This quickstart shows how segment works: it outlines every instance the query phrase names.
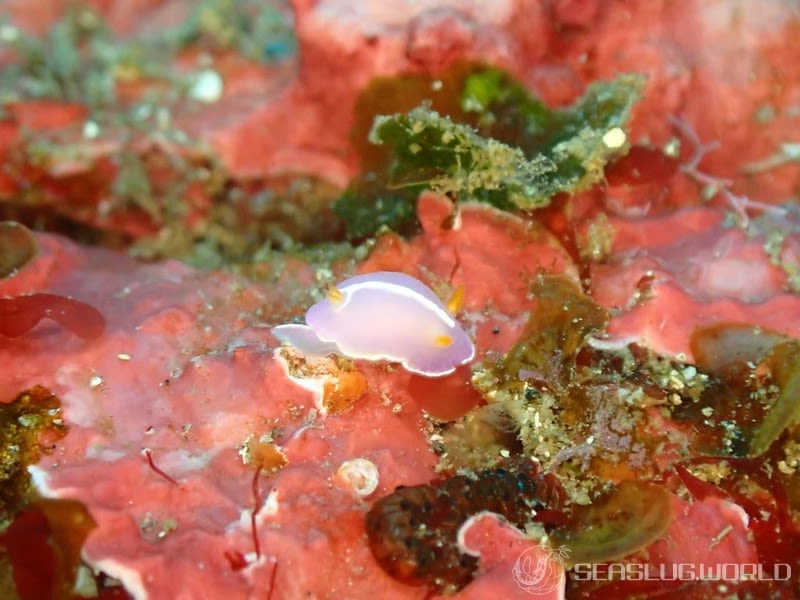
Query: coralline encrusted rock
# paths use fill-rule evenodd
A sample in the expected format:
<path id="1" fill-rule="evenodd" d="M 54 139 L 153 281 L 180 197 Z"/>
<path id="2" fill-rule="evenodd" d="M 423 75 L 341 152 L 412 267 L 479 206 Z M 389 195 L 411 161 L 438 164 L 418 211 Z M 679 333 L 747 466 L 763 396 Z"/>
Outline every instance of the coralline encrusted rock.
<path id="1" fill-rule="evenodd" d="M 1 389 L 24 389 L 35 381 L 59 392 L 70 431 L 69 440 L 35 470 L 36 485 L 46 495 L 75 498 L 85 502 L 99 523 L 84 551 L 90 564 L 119 579 L 135 597 L 171 597 L 224 589 L 229 597 L 248 597 L 273 581 L 278 598 L 323 587 L 350 596 L 381 573 L 360 572 L 371 561 L 368 551 L 354 543 L 362 526 L 360 502 L 329 485 L 342 461 L 361 456 L 370 457 L 382 471 L 381 491 L 404 479 L 425 480 L 433 464 L 413 411 L 396 414 L 378 401 L 335 427 L 314 423 L 311 396 L 290 381 L 271 353 L 275 343 L 255 313 L 276 298 L 274 291 L 251 287 L 223 276 L 199 274 L 175 262 L 146 267 L 106 251 L 80 249 L 69 243 L 43 235 L 43 254 L 18 275 L 30 283 L 5 282 L 0 293 L 48 289 L 93 302 L 105 315 L 108 325 L 105 336 L 87 345 L 52 323 L 44 322 L 25 337 L 0 341 L 0 356 L 13 367 L 3 370 Z M 247 555 L 254 550 L 248 514 L 255 502 L 251 485 L 255 470 L 242 464 L 237 448 L 252 434 L 270 434 L 281 444 L 290 464 L 273 481 L 264 477 L 261 486 L 270 499 L 259 512 L 258 527 L 262 557 L 237 572 L 232 569 L 225 552 Z M 374 428 L 387 418 L 392 424 L 407 423 L 388 443 Z M 148 456 L 176 484 L 149 466 Z M 402 447 L 408 461 L 395 461 Z M 312 575 L 325 571 L 324 583 Z"/>
<path id="2" fill-rule="evenodd" d="M 218 274 L 202 274 L 174 261 L 145 266 L 108 251 L 80 247 L 56 237 L 40 234 L 41 254 L 19 274 L 0 282 L 0 295 L 45 292 L 68 295 L 97 307 L 108 321 L 104 336 L 87 344 L 49 320 L 18 339 L 0 338 L 0 388 L 9 402 L 21 390 L 42 384 L 62 398 L 69 434 L 33 471 L 43 494 L 82 500 L 98 523 L 84 549 L 87 562 L 120 580 L 136 598 L 224 593 L 227 598 L 317 596 L 360 598 L 420 598 L 425 592 L 396 583 L 380 570 L 365 545 L 363 516 L 369 503 L 339 484 L 338 470 L 349 461 L 365 458 L 378 469 L 377 496 L 433 478 L 436 459 L 425 436 L 421 407 L 444 388 L 426 388 L 402 370 L 358 363 L 368 390 L 346 413 L 321 418 L 315 396 L 293 383 L 275 352 L 276 341 L 267 333 L 278 312 L 298 304 L 297 290 L 316 285 L 310 269 L 295 262 L 280 285 L 261 287 Z M 343 185 L 359 168 L 347 141 L 357 91 L 373 76 L 436 68 L 454 58 L 484 58 L 512 70 L 549 102 L 565 105 L 579 95 L 587 83 L 623 71 L 647 72 L 651 79 L 634 121 L 632 138 L 665 143 L 676 133 L 666 117 L 681 111 L 703 139 L 722 143 L 702 164 L 710 172 L 733 179 L 738 191 L 777 204 L 797 187 L 800 169 L 784 145 L 796 129 L 792 107 L 799 97 L 797 61 L 786 58 L 799 23 L 789 3 L 774 3 L 741 17 L 741 3 L 732 1 L 619 3 L 566 0 L 543 2 L 392 2 L 355 9 L 346 1 L 295 1 L 301 60 L 300 75 L 279 92 L 231 94 L 205 119 L 185 117 L 189 131 L 209 143 L 230 175 L 247 178 L 302 170 Z M 690 330 L 709 321 L 736 320 L 799 335 L 800 301 L 788 289 L 790 275 L 766 249 L 767 233 L 751 237 L 725 227 L 719 210 L 704 208 L 643 218 L 611 217 L 615 235 L 604 264 L 593 267 L 592 294 L 613 312 L 610 344 L 633 339 L 662 352 L 687 355 Z M 460 284 L 466 289 L 464 320 L 477 342 L 479 359 L 496 357 L 512 346 L 533 307 L 527 284 L 542 269 L 578 276 L 566 253 L 543 228 L 486 207 L 464 204 L 454 221 L 450 202 L 425 194 L 418 207 L 424 233 L 408 241 L 392 234 L 382 235 L 360 272 L 391 268 L 418 276 L 444 294 Z M 721 530 L 731 529 L 717 546 L 716 559 L 753 560 L 752 542 L 735 506 L 711 499 L 687 506 L 676 501 L 675 537 L 707 547 Z M 514 540 L 482 563 L 485 572 L 461 593 L 463 597 L 530 597 L 510 582 L 511 552 L 532 547 L 518 533 L 488 524 L 487 546 L 506 535 Z M 11 150 L 26 123 L 41 131 L 81 124 L 83 108 L 42 103 L 17 106 L 0 126 L 2 153 Z M 697 204 L 701 186 L 681 175 L 663 195 L 635 194 L 641 206 Z M 254 439 L 277 448 L 287 461 L 271 478 L 241 456 L 244 444 Z M 102 226 L 138 235 L 147 230 L 132 219 L 109 219 Z M 797 230 L 790 232 L 786 265 L 797 263 Z M 93 209 L 91 199 L 79 207 L 61 207 L 80 221 Z M 11 194 L 19 182 L 1 179 L 0 193 Z M 697 537 L 698 522 L 720 528 Z M 226 90 L 236 90 L 235 75 L 226 73 Z M 25 3 L 14 2 L 15 17 L 25 12 Z M 117 148 L 93 148 L 103 156 Z"/>
<path id="3" fill-rule="evenodd" d="M 93 303 L 107 318 L 106 334 L 88 344 L 49 320 L 22 337 L 0 339 L 1 389 L 18 390 L 42 384 L 60 396 L 69 433 L 33 470 L 36 486 L 47 496 L 75 498 L 85 503 L 99 527 L 89 535 L 83 554 L 90 565 L 120 579 L 136 599 L 224 589 L 228 597 L 244 598 L 272 591 L 275 598 L 339 594 L 355 599 L 372 597 L 378 588 L 384 598 L 418 598 L 419 590 L 393 581 L 376 565 L 364 539 L 364 514 L 372 498 L 383 497 L 399 485 L 423 484 L 434 477 L 436 460 L 426 437 L 422 408 L 409 372 L 357 361 L 356 368 L 366 378 L 367 390 L 345 412 L 322 417 L 314 396 L 292 380 L 268 330 L 270 310 L 287 301 L 287 288 L 255 286 L 220 274 L 202 274 L 173 261 L 145 266 L 110 251 L 83 248 L 53 236 L 39 235 L 40 254 L 17 274 L 0 282 L 0 295 L 50 291 Z M 424 233 L 407 242 L 391 234 L 384 235 L 360 270 L 404 268 L 444 292 L 456 285 L 466 286 L 464 321 L 477 341 L 479 359 L 500 356 L 517 337 L 531 308 L 527 284 L 542 269 L 575 274 L 574 267 L 553 237 L 520 219 L 481 205 L 463 205 L 453 227 L 451 202 L 429 194 L 421 196 L 419 211 Z M 524 594 L 510 575 L 518 555 L 532 547 L 513 531 L 481 526 L 482 574 L 460 593 L 465 599 L 496 591 Z M 734 527 L 714 556 L 753 557 L 744 521 L 731 522 L 728 507 L 701 506 L 676 510 L 675 535 L 698 531 L 694 522 L 699 510 L 720 515 L 719 527 Z M 362 458 L 377 468 L 377 486 L 365 500 L 341 484 L 341 465 Z M 243 462 L 242 448 L 255 438 L 276 447 L 283 457 L 273 473 L 257 472 L 251 456 Z M 659 275 L 683 295 L 670 306 L 670 314 L 684 315 L 706 299 L 694 299 L 672 267 Z M 737 316 L 756 323 L 760 303 L 738 302 Z M 712 246 L 720 239 L 715 220 L 700 216 Z M 640 321 L 634 321 L 646 342 L 664 346 L 662 329 L 649 338 Z M 783 311 L 788 323 L 800 310 L 795 296 L 793 308 Z M 294 281 L 304 281 L 303 267 L 298 265 Z M 616 317 L 623 320 L 638 309 L 634 306 Z M 623 261 L 625 236 L 621 234 L 619 255 Z"/>
<path id="4" fill-rule="evenodd" d="M 747 231 L 726 225 L 723 211 L 706 208 L 687 208 L 663 217 L 637 218 L 612 217 L 609 221 L 612 239 L 612 254 L 605 262 L 593 268 L 592 293 L 598 302 L 615 312 L 608 329 L 615 339 L 631 341 L 638 338 L 646 346 L 662 353 L 693 359 L 689 344 L 690 335 L 697 327 L 713 323 L 742 322 L 800 337 L 800 298 L 793 288 L 791 273 L 800 270 L 800 264 L 795 253 L 800 241 L 800 225 L 779 217 L 790 230 L 780 235 L 782 249 L 770 252 L 769 236 L 756 226 Z"/>
<path id="5" fill-rule="evenodd" d="M 234 56 L 216 56 L 215 68 L 225 84 L 219 101 L 210 105 L 188 102 L 170 108 L 171 123 L 192 139 L 192 144 L 165 144 L 163 139 L 144 140 L 135 151 L 145 154 L 155 149 L 191 161 L 218 160 L 223 173 L 237 181 L 300 173 L 344 187 L 359 170 L 358 158 L 349 138 L 358 94 L 373 77 L 436 71 L 456 60 L 481 60 L 506 69 L 530 86 L 546 103 L 569 105 L 595 80 L 609 80 L 622 71 L 647 74 L 648 84 L 632 123 L 631 141 L 664 145 L 676 134 L 669 118 L 678 115 L 695 126 L 700 139 L 720 145 L 703 160 L 705 171 L 732 180 L 735 191 L 773 204 L 787 199 L 800 180 L 791 131 L 797 129 L 792 108 L 800 92 L 800 76 L 784 42 L 797 34 L 797 17 L 789 3 L 774 2 L 741 18 L 741 3 L 730 0 L 632 3 L 565 0 L 507 0 L 495 2 L 411 0 L 357 4 L 336 0 L 295 0 L 292 5 L 298 40 L 298 59 L 285 68 L 264 67 Z M 63 184 L 61 168 L 84 173 L 100 165 L 99 182 L 107 184 L 114 172 L 107 159 L 119 150 L 123 137 L 112 131 L 92 140 L 80 140 L 83 117 L 76 115 L 56 127 L 68 152 L 58 153 L 44 180 Z M 145 216 L 126 209 L 107 216 L 103 193 L 77 199 L 62 192 L 49 199 L 61 213 L 94 226 L 139 236 L 153 234 Z M 150 2 L 133 20 L 131 10 L 114 3 L 98 8 L 118 35 L 124 36 L 162 26 L 173 26 L 185 9 L 179 1 Z M 62 13 L 57 4 L 41 2 L 11 2 L 10 17 L 28 30 L 41 32 Z M 687 178 L 677 178 L 659 198 L 639 198 L 643 206 L 698 204 L 700 188 Z M 23 101 L 0 126 L 0 156 L 19 148 L 24 121 L 14 115 L 28 106 Z M 189 219 L 206 214 L 209 193 L 198 189 Z M 0 194 L 18 191 L 21 182 L 0 173 Z M 63 112 L 54 102 L 52 107 L 30 106 L 41 122 L 45 112 Z M 182 60 L 191 65 L 193 53 L 190 48 Z M 7 52 L 0 57 L 7 62 L 15 59 Z"/>
<path id="6" fill-rule="evenodd" d="M 22 337 L 0 339 L 0 360 L 9 367 L 0 373 L 0 389 L 19 390 L 42 384 L 60 396 L 69 434 L 33 471 L 37 488 L 46 496 L 75 498 L 85 503 L 98 524 L 85 545 L 84 555 L 89 564 L 120 580 L 136 598 L 167 597 L 225 589 L 226 597 L 247 598 L 274 587 L 274 598 L 297 598 L 310 593 L 325 597 L 370 598 L 378 588 L 385 598 L 416 598 L 419 591 L 391 580 L 376 564 L 363 538 L 366 503 L 339 483 L 342 464 L 364 458 L 378 468 L 377 498 L 401 485 L 425 483 L 434 476 L 435 457 L 426 438 L 423 413 L 412 390 L 410 374 L 401 369 L 357 362 L 369 388 L 346 413 L 322 417 L 314 396 L 291 379 L 269 332 L 270 312 L 289 300 L 290 287 L 261 287 L 218 274 L 202 274 L 174 261 L 147 266 L 110 251 L 80 247 L 54 236 L 38 235 L 41 253 L 14 276 L 0 282 L 2 296 L 44 291 L 72 296 L 96 306 L 106 318 L 106 334 L 88 344 L 48 319 Z M 408 244 L 392 235 L 385 235 L 362 270 L 375 269 L 379 263 L 399 268 L 398 259 L 414 255 L 415 273 L 435 286 L 466 286 L 465 319 L 483 354 L 505 350 L 513 341 L 529 301 L 525 284 L 540 268 L 575 271 L 552 235 L 486 206 L 463 206 L 460 226 L 444 230 L 439 225 L 453 208 L 448 201 L 426 194 L 419 205 L 426 232 Z M 287 463 L 276 474 L 257 476 L 252 458 L 243 463 L 240 448 L 254 438 L 275 442 Z M 250 515 L 256 506 L 255 528 L 260 557 L 256 556 Z M 490 292 L 507 276 L 504 296 Z M 498 564 L 508 567 L 514 561 L 504 554 Z M 298 266 L 294 281 L 303 281 L 304 269 Z M 519 538 L 520 550 L 531 546 Z"/>

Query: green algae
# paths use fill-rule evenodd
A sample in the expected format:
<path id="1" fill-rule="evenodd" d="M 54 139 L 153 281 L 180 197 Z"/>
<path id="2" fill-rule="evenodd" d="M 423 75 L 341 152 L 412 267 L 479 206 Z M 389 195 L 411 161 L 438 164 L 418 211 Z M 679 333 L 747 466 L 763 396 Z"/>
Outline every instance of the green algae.
<path id="1" fill-rule="evenodd" d="M 383 182 L 371 182 L 359 183 L 356 187 L 351 187 L 335 200 L 334 213 L 345 222 L 348 237 L 352 239 L 361 239 L 369 237 L 384 228 L 389 228 L 403 234 L 412 233 L 416 228 L 416 199 L 421 190 L 419 186 L 411 186 L 399 189 L 388 189 Z"/>
<path id="2" fill-rule="evenodd" d="M 766 452 L 769 448 L 781 435 L 786 428 L 797 423 L 800 418 L 800 365 L 800 341 L 790 340 L 777 344 L 766 358 L 774 380 L 780 391 L 774 402 L 756 429 L 750 442 L 748 456 L 757 456 Z"/>
<path id="3" fill-rule="evenodd" d="M 413 223 L 416 196 L 426 188 L 460 200 L 480 200 L 506 210 L 545 208 L 556 194 L 577 192 L 601 181 L 606 163 L 626 150 L 628 141 L 623 130 L 645 82 L 639 75 L 622 75 L 612 81 L 592 84 L 574 106 L 554 110 L 532 96 L 521 84 L 499 69 L 460 65 L 427 85 L 418 77 L 408 95 L 389 94 L 402 107 L 391 114 L 375 114 L 368 139 L 380 149 L 375 155 L 360 146 L 365 173 L 354 181 L 333 208 L 346 223 L 350 237 L 363 237 L 385 225 L 402 230 Z M 360 102 L 359 124 L 363 127 L 363 111 L 388 106 L 368 99 Z M 364 91 L 368 98 L 394 88 L 387 82 Z M 411 98 L 419 100 L 412 108 L 406 108 Z"/>
<path id="4" fill-rule="evenodd" d="M 424 102 L 431 109 L 450 116 L 458 122 L 468 122 L 475 117 L 462 109 L 460 100 L 466 79 L 472 74 L 487 69 L 484 65 L 466 62 L 457 62 L 437 75 L 423 74 L 402 74 L 390 77 L 377 77 L 369 83 L 356 100 L 354 125 L 349 140 L 359 156 L 361 172 L 334 203 L 333 208 L 336 215 L 346 224 L 347 234 L 350 238 L 367 238 L 385 226 L 403 234 L 414 232 L 416 225 L 416 199 L 425 186 L 421 185 L 395 187 L 389 186 L 389 174 L 394 157 L 393 149 L 388 145 L 375 145 L 368 140 L 377 115 L 405 113 Z"/>
<path id="5" fill-rule="evenodd" d="M 473 74 L 486 71 L 488 66 L 478 63 L 458 61 L 439 74 L 418 73 L 409 73 L 386 77 L 377 77 L 370 81 L 356 99 L 354 121 L 349 140 L 358 154 L 362 171 L 366 175 L 373 174 L 376 178 L 391 166 L 394 157 L 392 147 L 372 144 L 368 139 L 376 116 L 405 113 L 424 103 L 433 110 L 451 117 L 456 121 L 471 124 L 475 122 L 475 115 L 463 110 L 461 99 L 467 79 Z"/>
<path id="6" fill-rule="evenodd" d="M 616 143 L 609 143 L 608 132 L 626 127 L 632 110 L 644 87 L 645 77 L 633 74 L 625 74 L 607 82 L 596 82 L 588 86 L 586 91 L 571 107 L 552 109 L 531 95 L 522 85 L 496 69 L 490 69 L 482 73 L 472 75 L 467 79 L 461 105 L 478 116 L 477 131 L 482 136 L 487 136 L 521 149 L 528 160 L 543 156 L 552 169 L 546 173 L 541 188 L 526 191 L 522 198 L 517 198 L 523 203 L 513 202 L 520 208 L 537 208 L 546 204 L 557 193 L 574 193 L 597 183 L 603 179 L 603 169 L 610 159 L 620 155 L 627 147 L 625 137 Z"/>
<path id="7" fill-rule="evenodd" d="M 493 139 L 479 136 L 472 127 L 457 123 L 425 107 L 418 107 L 406 114 L 377 117 L 369 139 L 375 144 L 390 144 L 394 148 L 396 159 L 391 171 L 390 187 L 426 186 L 436 192 L 458 198 L 483 200 L 505 209 L 515 206 L 533 208 L 545 206 L 551 197 L 540 192 L 547 187 L 548 178 L 556 169 L 556 165 L 540 154 L 528 161 L 520 148 L 513 147 Z"/>
<path id="8" fill-rule="evenodd" d="M 549 543 L 553 546 L 569 549 L 569 562 L 574 563 L 599 563 L 621 559 L 644 548 L 661 537 L 667 530 L 673 519 L 672 495 L 664 486 L 635 480 L 627 480 L 622 482 L 609 493 L 594 502 L 591 506 L 576 508 L 570 523 L 549 533 Z"/>

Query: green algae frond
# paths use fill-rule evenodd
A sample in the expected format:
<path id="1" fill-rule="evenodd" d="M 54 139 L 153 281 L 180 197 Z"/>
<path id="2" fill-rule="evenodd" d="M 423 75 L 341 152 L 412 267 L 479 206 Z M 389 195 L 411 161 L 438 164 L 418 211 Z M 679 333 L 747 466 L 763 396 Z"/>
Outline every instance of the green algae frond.
<path id="1" fill-rule="evenodd" d="M 780 391 L 774 402 L 755 431 L 749 445 L 749 456 L 757 456 L 767 451 L 773 442 L 777 440 L 786 428 L 797 423 L 800 417 L 800 341 L 794 340 L 789 340 L 776 345 L 766 359 L 771 369 L 774 380 Z"/>
<path id="2" fill-rule="evenodd" d="M 415 200 L 420 190 L 431 189 L 459 200 L 480 200 L 506 210 L 527 210 L 545 207 L 557 193 L 575 193 L 602 181 L 604 167 L 610 159 L 625 152 L 628 144 L 624 129 L 644 84 L 644 77 L 624 74 L 613 81 L 592 84 L 572 107 L 553 110 L 534 97 L 510 76 L 495 68 L 466 69 L 462 66 L 455 77 L 449 74 L 443 78 L 450 95 L 459 94 L 456 103 L 418 85 L 419 103 L 409 110 L 376 116 L 368 138 L 373 144 L 390 148 L 393 154 L 378 153 L 379 160 L 364 160 L 370 171 L 355 181 L 335 205 L 336 213 L 346 221 L 351 237 L 360 237 L 373 233 L 382 225 L 403 229 L 413 219 Z"/>
<path id="3" fill-rule="evenodd" d="M 545 207 L 557 193 L 574 193 L 601 181 L 606 162 L 623 148 L 626 139 L 622 130 L 645 81 L 638 75 L 623 75 L 613 81 L 593 84 L 573 106 L 565 109 L 550 109 L 534 98 L 519 84 L 495 69 L 471 75 L 466 79 L 462 108 L 476 113 L 475 125 L 457 123 L 423 106 L 404 114 L 376 117 L 369 140 L 374 143 L 391 145 L 396 155 L 392 170 L 392 185 L 426 184 L 434 190 L 460 198 L 484 200 L 502 208 L 534 209 Z M 609 132 L 617 135 L 610 141 Z"/>
<path id="4" fill-rule="evenodd" d="M 569 525 L 558 528 L 549 534 L 549 543 L 556 547 L 565 547 L 569 549 L 569 560 L 573 563 L 597 563 L 621 559 L 644 548 L 662 536 L 673 520 L 672 496 L 665 486 L 633 480 L 627 480 L 622 482 L 610 493 L 590 506 L 577 509 Z"/>
<path id="5" fill-rule="evenodd" d="M 392 183 L 397 186 L 423 182 L 435 191 L 465 199 L 479 199 L 503 208 L 537 209 L 546 206 L 555 194 L 579 191 L 601 181 L 606 162 L 623 148 L 627 140 L 621 128 L 626 125 L 633 105 L 643 85 L 643 78 L 632 75 L 621 76 L 614 81 L 593 84 L 575 105 L 567 109 L 551 110 L 530 96 L 518 84 L 506 83 L 495 69 L 467 78 L 464 105 L 478 113 L 478 128 L 454 122 L 425 107 L 418 107 L 408 113 L 377 117 L 370 135 L 370 141 L 392 145 L 396 159 L 392 168 Z"/>
<path id="6" fill-rule="evenodd" d="M 396 161 L 392 171 L 391 187 L 424 185 L 437 192 L 459 198 L 485 200 L 502 208 L 520 207 L 535 208 L 546 206 L 552 194 L 548 194 L 548 176 L 556 172 L 557 166 L 545 156 L 540 155 L 528 160 L 521 150 L 490 138 L 481 137 L 470 126 L 459 124 L 424 107 L 419 107 L 403 115 L 377 117 L 369 139 L 375 143 L 388 143 L 395 149 Z"/>

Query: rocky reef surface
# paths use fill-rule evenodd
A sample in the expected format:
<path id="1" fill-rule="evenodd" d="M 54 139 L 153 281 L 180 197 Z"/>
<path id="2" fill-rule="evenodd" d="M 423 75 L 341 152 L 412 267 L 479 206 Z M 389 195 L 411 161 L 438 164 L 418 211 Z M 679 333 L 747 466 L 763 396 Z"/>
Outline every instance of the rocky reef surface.
<path id="1" fill-rule="evenodd" d="M 800 16 L 792 1 L 752 4 L 738 1 L 452 0 L 237 2 L 8 0 L 0 9 L 0 478 L 0 585 L 9 598 L 463 598 L 723 597 L 733 592 L 785 599 L 799 594 L 796 545 L 800 538 L 800 432 L 796 405 L 800 378 L 799 71 L 791 51 Z M 272 326 L 301 321 L 305 310 L 345 277 L 379 271 L 405 272 L 429 286 L 476 344 L 475 360 L 444 377 L 427 378 L 391 363 L 303 355 L 271 335 Z M 722 565 L 762 569 L 744 581 L 695 575 Z"/>

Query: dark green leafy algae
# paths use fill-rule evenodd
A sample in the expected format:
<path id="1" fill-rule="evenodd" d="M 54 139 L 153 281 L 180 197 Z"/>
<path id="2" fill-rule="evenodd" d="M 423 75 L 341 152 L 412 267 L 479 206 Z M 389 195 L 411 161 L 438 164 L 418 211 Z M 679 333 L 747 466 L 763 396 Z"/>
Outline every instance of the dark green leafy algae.
<path id="1" fill-rule="evenodd" d="M 369 139 L 375 144 L 390 144 L 394 148 L 397 159 L 392 169 L 390 187 L 425 186 L 439 193 L 466 199 L 478 198 L 507 209 L 515 206 L 534 208 L 546 205 L 552 194 L 548 194 L 548 178 L 555 172 L 556 166 L 541 154 L 527 160 L 521 149 L 507 145 L 494 139 L 481 137 L 470 126 L 456 123 L 449 118 L 423 107 L 418 107 L 406 114 L 377 117 Z"/>
<path id="2" fill-rule="evenodd" d="M 394 157 L 392 148 L 387 145 L 375 145 L 368 140 L 376 116 L 407 112 L 422 103 L 460 122 L 468 122 L 471 116 L 462 109 L 460 100 L 466 78 L 485 67 L 471 63 L 457 62 L 436 77 L 426 74 L 403 74 L 391 77 L 376 77 L 364 90 L 356 101 L 355 120 L 350 139 L 359 156 L 362 173 L 351 182 L 348 188 L 334 203 L 334 211 L 346 224 L 348 237 L 363 238 L 372 235 L 384 225 L 404 234 L 412 231 L 416 223 L 416 200 L 419 192 L 426 188 L 422 185 L 395 187 L 389 186 L 389 173 Z"/>
<path id="3" fill-rule="evenodd" d="M 573 193 L 600 181 L 609 158 L 621 151 L 626 139 L 621 129 L 627 122 L 630 112 L 643 84 L 643 78 L 632 75 L 621 76 L 611 83 L 594 83 L 572 108 L 552 110 L 533 98 L 520 86 L 498 71 L 492 69 L 467 77 L 462 107 L 478 115 L 477 131 L 469 124 L 459 124 L 425 107 L 418 107 L 408 113 L 377 117 L 370 135 L 371 142 L 389 144 L 394 148 L 396 159 L 392 169 L 392 185 L 424 183 L 436 191 L 461 198 L 482 200 L 503 208 L 535 209 L 545 206 L 556 193 Z M 608 135 L 618 128 L 618 139 Z"/>
<path id="4" fill-rule="evenodd" d="M 520 84 L 499 69 L 460 65 L 427 85 L 417 77 L 411 95 L 388 94 L 401 107 L 391 114 L 372 113 L 375 117 L 368 139 L 380 149 L 374 153 L 361 146 L 365 171 L 336 203 L 335 212 L 346 221 L 351 237 L 362 237 L 385 225 L 402 229 L 412 221 L 417 194 L 427 188 L 460 200 L 481 200 L 506 210 L 533 209 L 547 206 L 555 194 L 577 192 L 601 181 L 606 162 L 628 149 L 624 128 L 645 81 L 641 76 L 623 75 L 611 82 L 594 83 L 571 108 L 551 109 L 534 97 Z M 371 101 L 372 96 L 395 88 L 384 82 L 367 89 L 360 105 L 362 111 L 391 105 Z M 379 146 L 392 148 L 391 155 Z M 417 101 L 408 106 L 411 97 Z"/>
<path id="5" fill-rule="evenodd" d="M 348 237 L 352 239 L 366 238 L 385 226 L 401 233 L 408 233 L 414 230 L 416 215 L 416 198 L 421 190 L 416 186 L 389 190 L 383 181 L 373 178 L 361 181 L 354 187 L 352 186 L 336 199 L 333 210 L 337 216 L 345 221 Z"/>

